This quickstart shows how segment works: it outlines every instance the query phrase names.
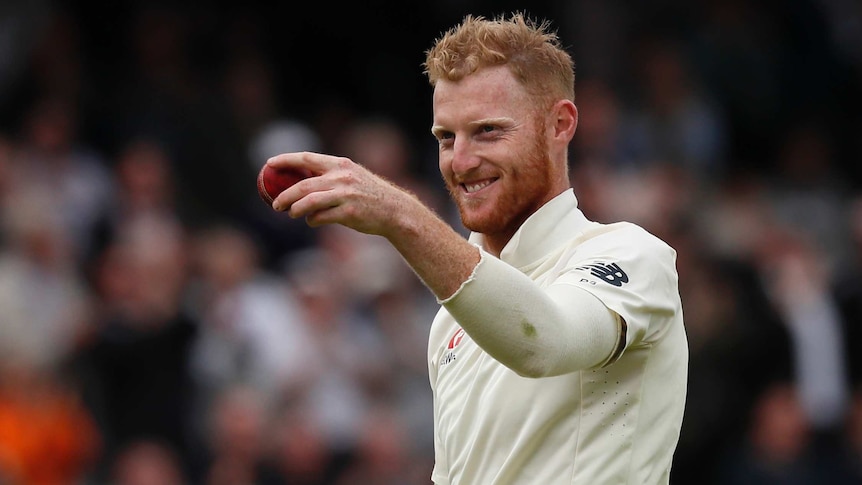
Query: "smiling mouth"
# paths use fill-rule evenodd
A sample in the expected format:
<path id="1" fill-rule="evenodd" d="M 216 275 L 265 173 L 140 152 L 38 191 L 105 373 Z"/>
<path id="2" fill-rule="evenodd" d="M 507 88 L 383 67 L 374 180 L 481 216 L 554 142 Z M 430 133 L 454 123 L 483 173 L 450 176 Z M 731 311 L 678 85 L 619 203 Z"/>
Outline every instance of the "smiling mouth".
<path id="1" fill-rule="evenodd" d="M 461 185 L 468 194 L 471 194 L 479 191 L 492 184 L 496 179 L 486 179 L 481 181 L 469 183 L 465 183 L 461 184 Z"/>

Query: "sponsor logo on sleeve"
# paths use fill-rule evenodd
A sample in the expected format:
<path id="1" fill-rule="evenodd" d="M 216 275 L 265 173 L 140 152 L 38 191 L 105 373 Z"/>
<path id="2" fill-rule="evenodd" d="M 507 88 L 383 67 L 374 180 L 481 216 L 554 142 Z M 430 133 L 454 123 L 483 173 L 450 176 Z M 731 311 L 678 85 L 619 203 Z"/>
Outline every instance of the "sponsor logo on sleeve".
<path id="1" fill-rule="evenodd" d="M 617 287 L 620 287 L 624 284 L 629 282 L 629 276 L 620 267 L 617 263 L 612 263 L 599 262 L 575 268 L 578 270 L 586 271 L 599 280 Z"/>

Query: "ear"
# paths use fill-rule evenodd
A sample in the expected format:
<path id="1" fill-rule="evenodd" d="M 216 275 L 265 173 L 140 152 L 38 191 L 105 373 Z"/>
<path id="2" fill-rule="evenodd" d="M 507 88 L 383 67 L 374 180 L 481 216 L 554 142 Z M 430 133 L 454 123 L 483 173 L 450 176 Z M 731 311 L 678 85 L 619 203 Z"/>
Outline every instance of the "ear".
<path id="1" fill-rule="evenodd" d="M 566 144 L 571 141 L 577 128 L 578 120 L 578 111 L 576 106 L 571 100 L 565 99 L 561 99 L 555 103 L 552 111 L 553 135 L 554 139 Z"/>

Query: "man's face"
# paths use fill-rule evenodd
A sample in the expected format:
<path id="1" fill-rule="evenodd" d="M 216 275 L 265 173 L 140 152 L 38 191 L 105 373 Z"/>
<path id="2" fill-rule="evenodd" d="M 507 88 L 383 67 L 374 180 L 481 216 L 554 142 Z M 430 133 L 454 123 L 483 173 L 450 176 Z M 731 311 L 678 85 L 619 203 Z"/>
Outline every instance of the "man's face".
<path id="1" fill-rule="evenodd" d="M 482 69 L 458 82 L 440 80 L 435 87 L 433 100 L 434 116 L 432 131 L 439 142 L 439 162 L 441 173 L 465 227 L 505 243 L 530 214 L 560 192 L 551 181 L 551 164 L 548 153 L 544 119 L 537 115 L 540 111 L 523 87 L 504 66 Z"/>

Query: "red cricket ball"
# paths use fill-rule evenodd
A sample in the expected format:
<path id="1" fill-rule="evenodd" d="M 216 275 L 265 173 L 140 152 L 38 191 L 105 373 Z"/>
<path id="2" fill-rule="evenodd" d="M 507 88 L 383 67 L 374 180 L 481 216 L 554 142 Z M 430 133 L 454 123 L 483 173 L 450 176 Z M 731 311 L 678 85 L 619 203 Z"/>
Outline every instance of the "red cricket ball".
<path id="1" fill-rule="evenodd" d="M 271 206 L 275 198 L 283 191 L 300 181 L 311 176 L 311 173 L 305 169 L 289 167 L 287 168 L 275 168 L 265 164 L 260 171 L 257 178 L 257 186 L 259 194 L 263 201 Z"/>

